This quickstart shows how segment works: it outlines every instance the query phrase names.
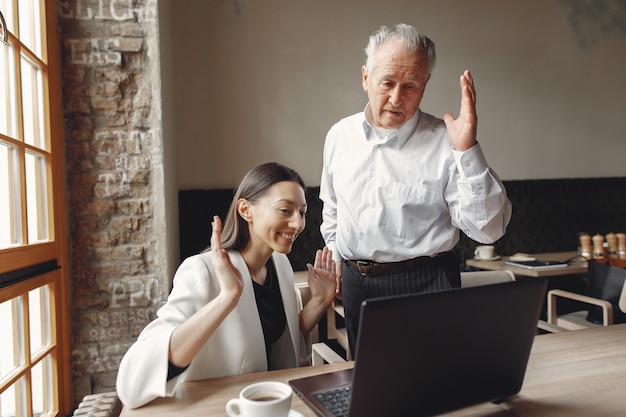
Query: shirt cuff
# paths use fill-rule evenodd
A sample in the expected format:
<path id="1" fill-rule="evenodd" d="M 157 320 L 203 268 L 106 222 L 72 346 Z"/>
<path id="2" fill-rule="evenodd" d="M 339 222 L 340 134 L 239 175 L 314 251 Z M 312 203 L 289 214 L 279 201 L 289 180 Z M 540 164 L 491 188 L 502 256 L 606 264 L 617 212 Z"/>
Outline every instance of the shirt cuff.
<path id="1" fill-rule="evenodd" d="M 335 243 L 331 243 L 326 245 L 332 252 L 332 257 L 333 261 L 340 262 L 342 261 L 342 256 L 340 255 Z"/>
<path id="2" fill-rule="evenodd" d="M 460 176 L 463 179 L 481 175 L 489 168 L 479 143 L 477 142 L 476 144 L 466 151 L 462 151 L 452 150 Z"/>

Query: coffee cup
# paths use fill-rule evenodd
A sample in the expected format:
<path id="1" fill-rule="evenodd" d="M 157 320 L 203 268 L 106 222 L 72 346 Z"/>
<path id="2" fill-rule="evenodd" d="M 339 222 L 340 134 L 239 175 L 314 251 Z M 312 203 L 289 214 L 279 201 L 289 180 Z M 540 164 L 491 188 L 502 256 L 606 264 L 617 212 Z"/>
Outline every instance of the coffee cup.
<path id="1" fill-rule="evenodd" d="M 474 253 L 475 257 L 479 259 L 490 259 L 494 258 L 495 254 L 495 247 L 491 245 L 484 245 L 480 246 L 477 246 Z"/>
<path id="2" fill-rule="evenodd" d="M 288 417 L 291 407 L 293 389 L 286 383 L 275 381 L 263 381 L 246 386 L 241 391 L 238 398 L 234 398 L 229 400 L 226 405 L 226 412 L 231 417 Z"/>

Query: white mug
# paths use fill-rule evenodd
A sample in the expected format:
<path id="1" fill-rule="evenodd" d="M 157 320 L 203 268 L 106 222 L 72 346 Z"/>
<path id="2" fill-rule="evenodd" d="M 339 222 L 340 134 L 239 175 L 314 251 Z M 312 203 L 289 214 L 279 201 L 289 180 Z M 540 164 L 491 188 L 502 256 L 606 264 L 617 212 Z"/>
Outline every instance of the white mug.
<path id="1" fill-rule="evenodd" d="M 477 259 L 490 259 L 494 257 L 495 255 L 495 247 L 491 245 L 483 245 L 481 246 L 477 246 L 475 250 L 474 254 Z"/>
<path id="2" fill-rule="evenodd" d="M 238 398 L 234 398 L 229 400 L 226 405 L 226 412 L 231 417 L 288 417 L 291 407 L 293 389 L 286 383 L 275 381 L 263 381 L 246 386 L 241 391 Z"/>

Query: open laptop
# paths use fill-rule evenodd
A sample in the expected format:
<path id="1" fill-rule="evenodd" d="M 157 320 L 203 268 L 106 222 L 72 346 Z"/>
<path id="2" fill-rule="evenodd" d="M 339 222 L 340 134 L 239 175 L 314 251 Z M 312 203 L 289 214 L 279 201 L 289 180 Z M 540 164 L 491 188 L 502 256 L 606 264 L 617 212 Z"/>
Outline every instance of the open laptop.
<path id="1" fill-rule="evenodd" d="M 379 298 L 365 301 L 362 306 L 355 366 L 351 369 L 291 380 L 294 390 L 319 416 L 334 417 L 347 414 L 335 414 L 322 405 L 323 394 L 334 389 L 349 392 L 349 415 L 358 417 L 403 416 L 430 416 L 490 401 L 497 402 L 520 392 L 547 287 L 547 278 L 534 278 L 519 281 L 403 296 Z"/>

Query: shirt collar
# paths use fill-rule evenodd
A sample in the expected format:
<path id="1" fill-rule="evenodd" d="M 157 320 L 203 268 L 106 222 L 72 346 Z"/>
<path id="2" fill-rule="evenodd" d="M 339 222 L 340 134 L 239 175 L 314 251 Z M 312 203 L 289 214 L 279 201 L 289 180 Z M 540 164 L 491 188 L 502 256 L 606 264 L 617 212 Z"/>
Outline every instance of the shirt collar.
<path id="1" fill-rule="evenodd" d="M 421 111 L 419 108 L 415 115 L 407 122 L 395 131 L 398 137 L 398 148 L 400 148 L 404 145 L 414 132 L 418 124 Z M 372 113 L 370 103 L 368 102 L 364 110 L 364 114 L 363 129 L 367 140 L 371 140 L 375 135 L 375 134 L 372 122 Z"/>

